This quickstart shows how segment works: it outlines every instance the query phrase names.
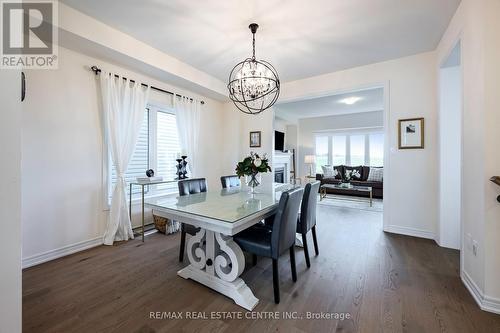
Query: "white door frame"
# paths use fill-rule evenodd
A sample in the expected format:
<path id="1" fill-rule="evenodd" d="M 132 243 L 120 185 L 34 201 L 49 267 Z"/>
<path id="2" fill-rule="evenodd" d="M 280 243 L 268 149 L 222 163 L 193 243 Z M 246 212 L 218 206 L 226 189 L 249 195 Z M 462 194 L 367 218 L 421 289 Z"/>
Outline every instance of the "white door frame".
<path id="1" fill-rule="evenodd" d="M 359 85 L 348 88 L 328 90 L 320 93 L 308 94 L 303 95 L 303 96 L 279 100 L 278 104 L 287 103 L 329 96 L 354 92 L 363 90 L 379 88 L 383 88 L 384 102 L 383 118 L 384 136 L 384 172 L 383 176 L 384 180 L 383 195 L 384 206 L 383 211 L 383 230 L 387 232 L 386 227 L 390 226 L 391 216 L 390 203 L 391 203 L 389 191 L 391 179 L 390 178 L 390 157 L 392 146 L 396 144 L 397 140 L 396 135 L 398 134 L 391 131 L 390 104 L 390 80 L 382 81 Z"/>
<path id="2" fill-rule="evenodd" d="M 464 65 L 463 46 L 460 49 L 460 66 L 461 92 L 460 128 L 460 178 L 461 182 L 460 187 L 460 261 L 460 272 L 462 272 L 463 265 L 464 263 L 465 237 L 463 225 L 463 218 L 464 214 L 463 209 L 464 177 L 463 171 L 464 141 L 464 125 L 463 121 L 464 117 Z M 446 51 L 446 56 L 437 64 L 438 84 L 438 126 L 441 120 L 440 103 L 441 75 L 441 68 L 448 59 L 454 49 L 459 43 L 462 45 L 463 37 L 461 31 Z M 438 207 L 438 231 L 440 228 L 440 207 Z M 438 143 L 438 156 L 440 161 L 440 152 L 441 148 Z M 440 245 L 437 238 L 436 242 Z M 440 190 L 439 191 L 439 195 L 441 195 Z M 439 132 L 438 137 L 439 139 Z"/>

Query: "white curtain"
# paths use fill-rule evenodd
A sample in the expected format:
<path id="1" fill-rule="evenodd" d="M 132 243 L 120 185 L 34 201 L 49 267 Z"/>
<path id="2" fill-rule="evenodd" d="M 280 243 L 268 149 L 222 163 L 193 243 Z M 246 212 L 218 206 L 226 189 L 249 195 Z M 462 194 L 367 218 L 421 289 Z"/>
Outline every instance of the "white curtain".
<path id="1" fill-rule="evenodd" d="M 190 177 L 199 177 L 200 170 L 198 168 L 197 170 L 200 147 L 199 140 L 200 122 L 201 104 L 198 100 L 185 97 L 178 98 L 174 96 L 174 108 L 176 111 L 176 119 L 182 153 L 187 155 L 188 167 Z"/>
<path id="2" fill-rule="evenodd" d="M 117 180 L 112 193 L 110 213 L 106 231 L 104 235 L 104 244 L 112 245 L 114 241 L 122 241 L 134 238 L 128 211 L 128 205 L 126 197 L 126 184 L 124 176 L 136 145 L 148 98 L 150 87 L 142 87 L 140 82 L 136 81 L 132 83 L 128 80 L 103 71 L 100 76 L 105 128 L 108 144 L 117 175 Z"/>

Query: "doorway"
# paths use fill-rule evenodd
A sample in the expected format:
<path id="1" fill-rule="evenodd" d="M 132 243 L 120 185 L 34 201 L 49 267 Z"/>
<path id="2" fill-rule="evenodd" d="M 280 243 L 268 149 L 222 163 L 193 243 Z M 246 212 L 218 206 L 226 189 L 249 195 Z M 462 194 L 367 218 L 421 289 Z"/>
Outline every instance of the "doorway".
<path id="1" fill-rule="evenodd" d="M 374 212 L 380 216 L 380 222 L 384 218 L 386 186 L 386 163 L 388 159 L 386 138 L 387 102 L 384 85 L 373 85 L 341 91 L 335 91 L 325 95 L 278 103 L 274 109 L 274 131 L 285 132 L 285 147 L 293 151 L 296 158 L 296 180 L 303 184 L 316 180 L 320 181 L 323 188 L 320 204 L 345 209 L 349 208 Z M 282 152 L 274 152 L 274 159 Z"/>
<path id="2" fill-rule="evenodd" d="M 439 245 L 444 247 L 461 250 L 461 190 L 462 168 L 461 164 L 462 154 L 462 81 L 461 54 L 461 46 L 459 41 L 454 47 L 447 58 L 441 65 L 439 71 L 439 150 L 439 170 L 440 176 L 439 191 L 440 195 L 439 202 Z"/>

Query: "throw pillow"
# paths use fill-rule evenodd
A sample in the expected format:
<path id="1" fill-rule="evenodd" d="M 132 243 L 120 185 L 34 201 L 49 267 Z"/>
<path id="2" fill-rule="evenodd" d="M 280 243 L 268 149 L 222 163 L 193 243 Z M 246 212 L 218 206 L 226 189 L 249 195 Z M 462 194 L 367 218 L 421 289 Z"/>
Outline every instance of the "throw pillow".
<path id="1" fill-rule="evenodd" d="M 362 179 L 362 166 L 354 167 L 350 167 L 346 166 L 344 169 L 344 179 L 347 180 L 353 180 L 358 181 Z"/>
<path id="2" fill-rule="evenodd" d="M 361 181 L 367 181 L 369 174 L 370 167 L 368 166 L 363 166 L 362 169 L 362 177 Z"/>
<path id="3" fill-rule="evenodd" d="M 334 166 L 328 165 L 324 165 L 323 167 L 322 165 L 323 174 L 325 178 L 333 178 L 337 176 L 338 175 L 338 171 L 337 170 L 332 167 Z"/>
<path id="4" fill-rule="evenodd" d="M 371 167 L 367 181 L 380 182 L 384 181 L 383 180 L 383 168 L 379 168 Z"/>
<path id="5" fill-rule="evenodd" d="M 343 166 L 341 165 L 337 166 L 332 167 L 334 168 L 335 179 L 336 178 L 337 179 L 342 179 L 342 174 Z"/>

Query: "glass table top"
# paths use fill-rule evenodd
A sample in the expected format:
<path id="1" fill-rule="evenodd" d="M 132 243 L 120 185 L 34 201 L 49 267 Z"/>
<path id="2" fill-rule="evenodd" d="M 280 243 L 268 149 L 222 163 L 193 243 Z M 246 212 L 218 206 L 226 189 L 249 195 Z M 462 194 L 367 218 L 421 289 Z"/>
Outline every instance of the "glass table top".
<path id="1" fill-rule="evenodd" d="M 247 186 L 235 187 L 230 189 L 214 190 L 203 193 L 198 193 L 185 196 L 163 196 L 146 200 L 145 205 L 153 209 L 165 209 L 214 219 L 230 223 L 234 223 L 244 218 L 263 210 L 271 208 L 278 203 L 282 192 L 289 190 L 297 186 L 286 184 L 271 183 L 273 184 L 264 184 L 256 188 L 256 193 L 252 194 Z"/>
<path id="2" fill-rule="evenodd" d="M 372 188 L 368 186 L 354 185 L 350 185 L 350 187 L 343 186 L 340 184 L 324 184 L 320 186 L 324 188 L 336 189 L 345 190 L 363 191 L 370 191 L 373 189 Z"/>

